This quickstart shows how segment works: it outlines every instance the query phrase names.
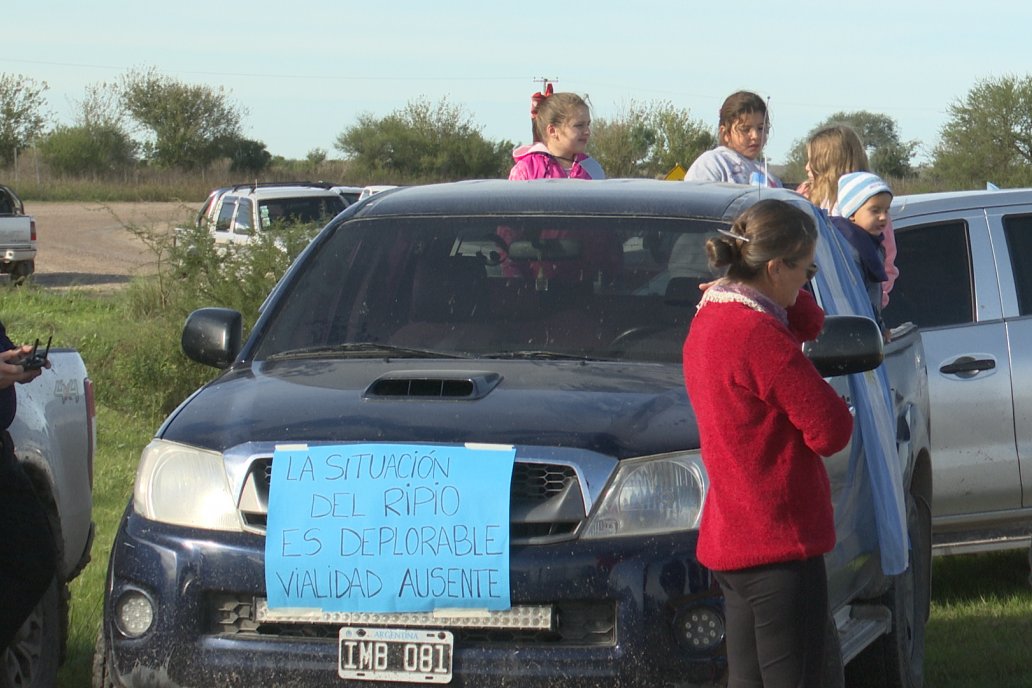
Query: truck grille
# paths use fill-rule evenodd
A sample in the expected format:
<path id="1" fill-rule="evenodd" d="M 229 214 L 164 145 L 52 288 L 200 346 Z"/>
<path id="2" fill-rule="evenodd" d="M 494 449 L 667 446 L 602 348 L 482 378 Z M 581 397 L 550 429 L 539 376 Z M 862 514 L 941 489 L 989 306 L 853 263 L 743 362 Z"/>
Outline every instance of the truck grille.
<path id="1" fill-rule="evenodd" d="M 543 544 L 571 538 L 585 517 L 583 497 L 576 470 L 567 465 L 545 463 L 517 462 L 514 467 L 510 490 L 510 541 L 514 544 Z M 272 457 L 260 457 L 252 461 L 245 483 L 239 506 L 245 525 L 256 532 L 264 532 L 267 524 L 267 512 L 269 489 L 271 482 Z"/>
<path id="2" fill-rule="evenodd" d="M 616 643 L 616 609 L 612 601 L 565 601 L 553 604 L 554 621 L 552 630 L 523 630 L 504 628 L 452 628 L 456 643 L 471 646 L 499 643 L 517 643 L 593 646 L 608 646 Z M 253 596 L 226 593 L 210 594 L 208 601 L 208 634 L 243 638 L 252 637 L 317 638 L 335 642 L 340 628 L 338 624 L 307 623 L 303 624 L 260 623 L 255 620 Z"/>

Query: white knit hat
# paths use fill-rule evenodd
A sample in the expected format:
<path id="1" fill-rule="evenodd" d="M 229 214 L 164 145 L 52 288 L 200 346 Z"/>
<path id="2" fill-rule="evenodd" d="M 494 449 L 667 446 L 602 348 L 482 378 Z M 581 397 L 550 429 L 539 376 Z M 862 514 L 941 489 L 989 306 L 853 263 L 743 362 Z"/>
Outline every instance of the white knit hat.
<path id="1" fill-rule="evenodd" d="M 838 209 L 841 216 L 848 218 L 853 216 L 868 199 L 875 195 L 882 193 L 888 193 L 892 196 L 892 190 L 882 178 L 870 172 L 852 172 L 840 177 L 838 185 Z"/>

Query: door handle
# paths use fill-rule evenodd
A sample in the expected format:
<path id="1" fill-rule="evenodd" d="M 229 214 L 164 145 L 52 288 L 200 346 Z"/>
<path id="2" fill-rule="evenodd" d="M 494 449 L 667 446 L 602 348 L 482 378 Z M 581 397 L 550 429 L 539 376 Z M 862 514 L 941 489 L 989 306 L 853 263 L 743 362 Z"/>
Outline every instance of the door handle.
<path id="1" fill-rule="evenodd" d="M 939 369 L 940 373 L 945 374 L 974 373 L 996 369 L 996 361 L 992 359 L 976 359 L 967 357 L 963 357 L 951 363 L 944 365 Z"/>

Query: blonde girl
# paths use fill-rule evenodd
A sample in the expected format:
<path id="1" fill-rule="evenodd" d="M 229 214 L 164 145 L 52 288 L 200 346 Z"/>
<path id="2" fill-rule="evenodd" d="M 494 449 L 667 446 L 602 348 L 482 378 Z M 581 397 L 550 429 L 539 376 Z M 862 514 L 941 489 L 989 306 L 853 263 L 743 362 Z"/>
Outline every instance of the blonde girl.
<path id="1" fill-rule="evenodd" d="M 806 169 L 808 180 L 796 189 L 814 204 L 828 211 L 833 216 L 840 215 L 838 204 L 839 179 L 844 175 L 855 172 L 870 172 L 870 166 L 865 147 L 858 134 L 849 125 L 837 124 L 820 129 L 809 137 L 806 148 L 807 158 Z M 883 246 L 885 250 L 884 264 L 887 280 L 882 283 L 882 309 L 888 304 L 890 291 L 899 273 L 894 261 L 897 251 L 891 217 L 883 233 Z"/>

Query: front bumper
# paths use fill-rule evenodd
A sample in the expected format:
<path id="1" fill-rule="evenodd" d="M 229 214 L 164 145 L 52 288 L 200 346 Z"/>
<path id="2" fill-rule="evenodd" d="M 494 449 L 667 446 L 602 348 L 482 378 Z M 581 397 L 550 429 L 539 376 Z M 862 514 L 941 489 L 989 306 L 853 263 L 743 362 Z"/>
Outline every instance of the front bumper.
<path id="1" fill-rule="evenodd" d="M 512 605 L 552 605 L 556 622 L 552 631 L 455 630 L 453 686 L 585 687 L 603 685 L 644 687 L 708 685 L 720 677 L 726 668 L 722 644 L 709 651 L 694 650 L 679 631 L 693 608 L 721 611 L 719 589 L 707 571 L 694 558 L 696 535 L 683 533 L 656 537 L 513 547 L 510 555 Z M 369 681 L 349 682 L 338 678 L 337 626 L 261 624 L 255 620 L 256 601 L 264 598 L 264 537 L 250 534 L 218 533 L 169 526 L 144 519 L 129 509 L 113 542 L 103 622 L 113 675 L 124 685 L 171 686 L 191 685 L 222 686 L 369 686 Z M 144 594 L 154 605 L 154 622 L 140 638 L 127 638 L 112 620 L 117 601 L 129 590 Z"/>

